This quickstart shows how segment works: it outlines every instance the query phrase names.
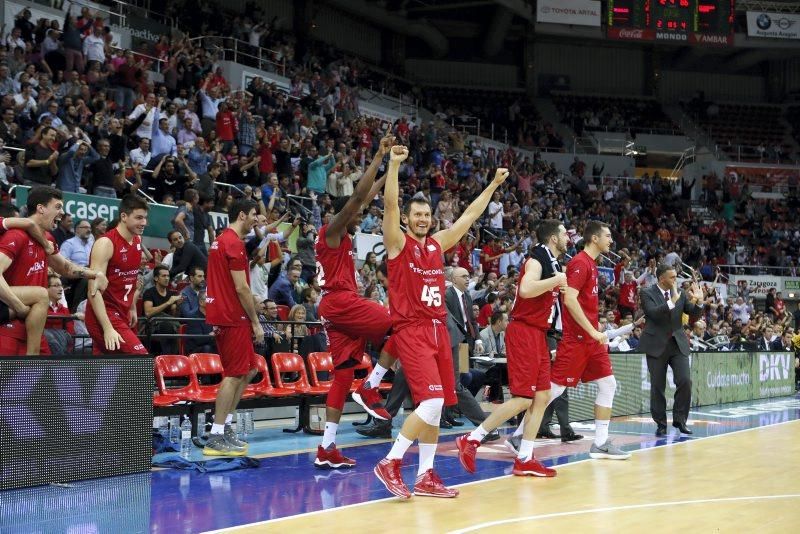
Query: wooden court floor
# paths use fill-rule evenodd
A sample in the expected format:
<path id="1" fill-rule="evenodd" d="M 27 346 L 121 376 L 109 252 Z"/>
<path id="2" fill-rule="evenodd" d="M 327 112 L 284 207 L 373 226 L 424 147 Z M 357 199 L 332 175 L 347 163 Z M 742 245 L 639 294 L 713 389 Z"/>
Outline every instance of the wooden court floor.
<path id="1" fill-rule="evenodd" d="M 416 498 L 404 502 L 394 498 L 230 529 L 238 533 L 275 532 L 359 532 L 365 529 L 380 532 L 598 532 L 716 532 L 779 533 L 800 532 L 800 420 L 782 424 L 636 451 L 629 461 L 604 461 L 588 460 L 560 466 L 558 476 L 552 479 L 521 478 L 509 476 L 460 486 L 461 495 L 455 500 Z"/>

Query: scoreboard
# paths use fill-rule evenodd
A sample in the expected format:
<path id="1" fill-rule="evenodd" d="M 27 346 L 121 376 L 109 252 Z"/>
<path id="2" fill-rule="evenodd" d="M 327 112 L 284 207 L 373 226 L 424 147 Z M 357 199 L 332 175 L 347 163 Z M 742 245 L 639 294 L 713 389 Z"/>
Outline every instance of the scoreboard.
<path id="1" fill-rule="evenodd" d="M 695 44 L 729 46 L 733 45 L 733 23 L 735 12 L 735 0 L 608 0 L 607 25 L 609 37 L 615 39 L 649 41 L 664 41 L 679 44 Z"/>

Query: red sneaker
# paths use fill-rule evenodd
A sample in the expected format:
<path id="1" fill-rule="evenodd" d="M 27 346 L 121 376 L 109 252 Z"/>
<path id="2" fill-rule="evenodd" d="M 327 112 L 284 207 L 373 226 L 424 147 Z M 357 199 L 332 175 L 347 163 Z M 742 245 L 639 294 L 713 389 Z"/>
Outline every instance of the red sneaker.
<path id="1" fill-rule="evenodd" d="M 385 458 L 374 467 L 374 472 L 376 476 L 384 485 L 388 491 L 394 495 L 403 499 L 410 499 L 412 495 L 404 483 L 400 471 L 402 463 L 400 459 L 392 460 Z"/>
<path id="2" fill-rule="evenodd" d="M 386 410 L 383 406 L 383 399 L 379 393 L 377 388 L 370 388 L 364 387 L 369 384 L 365 380 L 357 390 L 352 393 L 352 399 L 360 405 L 369 414 L 375 418 L 382 420 L 391 420 L 392 416 Z"/>
<path id="3" fill-rule="evenodd" d="M 480 446 L 480 442 L 476 440 L 469 440 L 469 433 L 456 438 L 456 444 L 459 452 L 458 457 L 461 464 L 469 473 L 474 473 L 476 468 L 476 458 L 477 450 Z"/>
<path id="4" fill-rule="evenodd" d="M 459 494 L 459 489 L 447 488 L 436 472 L 432 469 L 428 469 L 425 473 L 417 476 L 414 488 L 414 495 L 421 496 L 426 496 L 442 498 L 456 498 Z"/>
<path id="5" fill-rule="evenodd" d="M 319 468 L 336 469 L 347 468 L 351 468 L 357 465 L 355 461 L 342 455 L 340 451 L 336 448 L 335 444 L 331 444 L 327 449 L 319 445 L 318 448 L 317 455 L 314 461 L 314 465 Z"/>
<path id="6" fill-rule="evenodd" d="M 535 458 L 525 461 L 516 458 L 512 472 L 513 475 L 520 476 L 554 477 L 557 475 L 557 470 L 546 467 Z"/>

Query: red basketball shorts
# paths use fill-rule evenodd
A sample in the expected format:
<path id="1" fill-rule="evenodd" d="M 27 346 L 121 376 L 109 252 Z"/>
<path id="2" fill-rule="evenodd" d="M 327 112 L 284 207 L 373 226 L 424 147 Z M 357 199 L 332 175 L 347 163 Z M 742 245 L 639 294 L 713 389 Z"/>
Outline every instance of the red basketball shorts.
<path id="1" fill-rule="evenodd" d="M 537 391 L 546 391 L 550 389 L 550 354 L 547 344 L 546 335 L 544 331 L 521 323 L 512 321 L 508 326 L 505 339 L 509 382 L 509 389 L 512 395 L 519 397 L 532 398 Z"/>
<path id="2" fill-rule="evenodd" d="M 350 292 L 336 291 L 324 295 L 319 306 L 319 314 L 329 341 L 329 348 L 336 368 L 351 360 L 360 362 L 366 346 L 366 341 L 370 341 L 374 347 L 380 347 L 391 326 L 391 322 L 388 309 L 376 302 L 368 300 Z"/>
<path id="3" fill-rule="evenodd" d="M 118 313 L 109 311 L 108 314 L 112 327 L 122 338 L 119 349 L 111 351 L 106 349 L 102 327 L 93 313 L 86 313 L 86 318 L 85 322 L 87 330 L 92 339 L 92 351 L 94 355 L 107 354 L 148 354 L 147 350 L 139 339 L 136 333 L 129 327 L 127 318 L 123 319 Z"/>
<path id="4" fill-rule="evenodd" d="M 426 399 L 443 398 L 445 405 L 450 406 L 457 404 L 452 351 L 449 334 L 443 321 L 435 321 L 425 321 L 406 327 L 399 331 L 394 331 L 391 337 L 391 354 L 400 359 L 413 400 L 417 405 Z"/>
<path id="5" fill-rule="evenodd" d="M 557 348 L 556 357 L 552 367 L 551 376 L 551 381 L 562 386 L 575 387 L 580 382 L 591 382 L 613 374 L 607 346 L 599 343 L 590 337 L 584 336 L 578 338 L 564 337 L 560 342 Z"/>
<path id="6" fill-rule="evenodd" d="M 233 326 L 215 326 L 213 331 L 218 350 L 226 377 L 240 377 L 257 368 L 257 355 L 254 349 L 252 328 L 250 324 Z"/>

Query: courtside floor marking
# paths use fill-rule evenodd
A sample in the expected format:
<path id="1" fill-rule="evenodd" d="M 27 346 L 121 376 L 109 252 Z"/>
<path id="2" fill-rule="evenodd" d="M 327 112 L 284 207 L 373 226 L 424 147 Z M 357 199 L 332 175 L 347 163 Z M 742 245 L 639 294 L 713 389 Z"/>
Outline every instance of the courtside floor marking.
<path id="1" fill-rule="evenodd" d="M 349 509 L 386 501 L 399 501 L 398 497 L 392 496 L 387 498 L 373 500 L 327 509 L 314 511 L 268 520 L 234 526 L 206 532 L 210 534 L 233 532 L 239 529 L 264 525 L 270 525 L 289 520 L 323 514 L 329 512 Z M 693 443 L 698 443 L 708 440 L 730 436 L 736 434 L 794 423 L 798 423 L 799 420 L 792 420 L 756 427 L 738 430 L 706 437 L 668 443 L 626 452 L 634 454 L 669 447 Z M 576 512 L 566 512 L 558 514 L 551 514 L 552 517 L 577 513 L 607 511 L 618 509 L 625 509 L 637 507 L 653 507 L 663 505 L 659 503 L 652 504 L 622 506 Z M 800 495 L 783 495 L 779 496 L 741 497 L 730 498 L 711 499 L 707 502 L 733 500 L 749 500 L 770 498 L 774 499 L 781 498 L 800 497 Z M 513 475 L 504 475 L 496 477 L 458 484 L 449 487 L 461 487 L 484 483 L 513 477 Z M 589 458 L 557 466 L 559 470 L 571 466 L 596 460 Z M 518 522 L 523 518 L 502 520 L 497 523 L 501 525 L 503 521 Z M 470 527 L 466 530 L 453 532 L 468 532 L 476 527 Z M 535 520 L 546 516 L 533 516 Z M 684 501 L 687 503 L 700 502 L 704 501 Z"/>

